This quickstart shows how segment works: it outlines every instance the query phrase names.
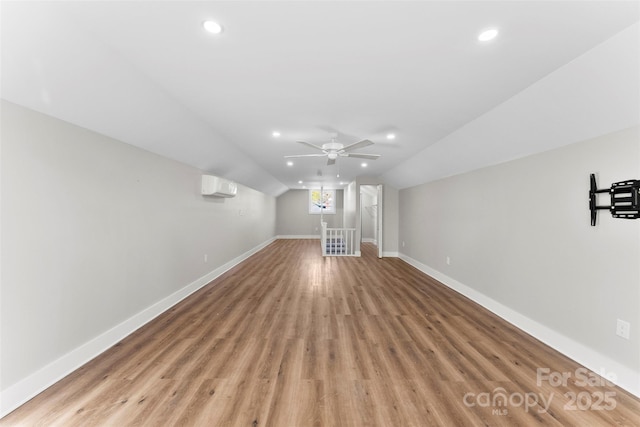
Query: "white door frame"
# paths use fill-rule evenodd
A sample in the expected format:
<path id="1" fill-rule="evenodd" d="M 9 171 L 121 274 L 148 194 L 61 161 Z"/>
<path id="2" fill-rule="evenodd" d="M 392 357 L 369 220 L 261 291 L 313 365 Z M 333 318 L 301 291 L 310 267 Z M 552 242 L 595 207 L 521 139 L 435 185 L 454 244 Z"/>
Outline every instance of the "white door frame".
<path id="1" fill-rule="evenodd" d="M 377 239 L 378 253 L 378 258 L 383 258 L 383 195 L 383 185 L 380 183 L 377 187 L 377 203 L 376 216 L 377 222 L 376 227 L 377 231 L 376 235 Z"/>

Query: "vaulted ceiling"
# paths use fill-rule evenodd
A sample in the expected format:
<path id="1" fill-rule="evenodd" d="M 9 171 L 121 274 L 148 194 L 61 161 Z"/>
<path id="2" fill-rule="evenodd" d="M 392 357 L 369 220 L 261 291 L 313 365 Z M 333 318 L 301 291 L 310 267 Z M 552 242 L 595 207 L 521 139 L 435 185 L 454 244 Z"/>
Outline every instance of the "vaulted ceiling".
<path id="1" fill-rule="evenodd" d="M 2 98 L 277 196 L 291 187 L 338 187 L 360 175 L 381 176 L 392 185 L 401 188 L 558 146 L 638 123 L 640 99 L 638 25 L 640 9 L 637 1 L 242 1 L 2 1 Z M 294 142 L 299 139 L 318 145 L 329 142 L 333 133 L 346 145 L 367 138 L 376 144 L 357 151 L 382 155 L 363 169 L 361 159 L 341 158 L 330 167 L 324 158 L 299 158 L 287 167 L 284 155 L 313 153 L 313 149 Z M 216 36 L 203 30 L 202 23 L 210 18 L 220 23 L 224 31 Z M 496 27 L 499 36 L 488 43 L 477 40 L 480 31 Z"/>

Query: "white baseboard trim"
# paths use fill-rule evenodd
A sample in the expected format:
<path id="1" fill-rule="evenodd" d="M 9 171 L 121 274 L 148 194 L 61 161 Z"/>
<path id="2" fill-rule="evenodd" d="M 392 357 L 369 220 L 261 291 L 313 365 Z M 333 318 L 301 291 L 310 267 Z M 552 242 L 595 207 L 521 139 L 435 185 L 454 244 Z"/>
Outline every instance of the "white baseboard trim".
<path id="1" fill-rule="evenodd" d="M 608 357 L 589 347 L 555 331 L 525 316 L 502 304 L 434 269 L 400 252 L 399 257 L 404 261 L 426 274 L 434 278 L 448 287 L 467 297 L 527 333 L 599 375 L 611 373 L 615 375 L 615 379 L 609 380 L 625 390 L 640 398 L 640 371 L 636 371 Z"/>
<path id="2" fill-rule="evenodd" d="M 376 243 L 375 239 L 371 238 L 362 238 L 361 241 L 365 243 L 372 243 L 376 244 Z"/>
<path id="3" fill-rule="evenodd" d="M 279 235 L 275 237 L 278 239 L 320 239 L 321 235 Z"/>
<path id="4" fill-rule="evenodd" d="M 199 278 L 193 282 L 103 333 L 52 362 L 15 384 L 0 392 L 0 419 L 69 374 L 105 351 L 179 302 L 276 240 L 275 236 Z"/>
<path id="5" fill-rule="evenodd" d="M 399 257 L 399 253 L 396 251 L 383 251 L 383 257 Z"/>

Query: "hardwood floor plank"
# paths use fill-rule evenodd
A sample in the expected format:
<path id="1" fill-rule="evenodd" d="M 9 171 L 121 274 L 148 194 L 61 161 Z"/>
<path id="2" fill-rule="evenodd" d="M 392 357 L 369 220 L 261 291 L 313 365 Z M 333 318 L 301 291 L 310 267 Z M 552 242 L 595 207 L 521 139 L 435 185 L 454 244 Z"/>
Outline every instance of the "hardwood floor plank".
<path id="1" fill-rule="evenodd" d="M 640 426 L 640 400 L 612 384 L 579 385 L 575 374 L 563 385 L 537 382 L 538 368 L 560 373 L 574 373 L 583 367 L 400 260 L 391 258 L 378 259 L 373 245 L 362 245 L 363 257 L 322 258 L 317 240 L 278 240 L 206 286 L 2 419 L 1 426 L 297 426 L 531 426 Z M 610 397 L 607 408 L 592 406 L 605 392 Z"/>
<path id="2" fill-rule="evenodd" d="M 290 426 L 295 424 L 296 413 L 299 403 L 297 399 L 298 395 L 298 387 L 301 381 L 302 367 L 302 363 L 304 352 L 304 342 L 299 339 L 288 339 L 286 344 L 277 375 L 274 395 L 279 397 L 271 401 L 271 405 L 269 409 L 269 414 L 270 422 L 274 425 Z"/>

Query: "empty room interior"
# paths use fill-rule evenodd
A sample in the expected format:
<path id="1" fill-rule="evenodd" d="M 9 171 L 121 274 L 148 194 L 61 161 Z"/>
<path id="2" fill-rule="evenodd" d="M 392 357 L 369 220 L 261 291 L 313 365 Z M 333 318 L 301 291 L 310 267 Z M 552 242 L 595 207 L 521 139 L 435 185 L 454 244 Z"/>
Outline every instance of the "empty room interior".
<path id="1" fill-rule="evenodd" d="M 365 426 L 640 425 L 640 1 L 4 1 L 0 2 L 1 81 L 0 178 L 0 426 Z"/>

